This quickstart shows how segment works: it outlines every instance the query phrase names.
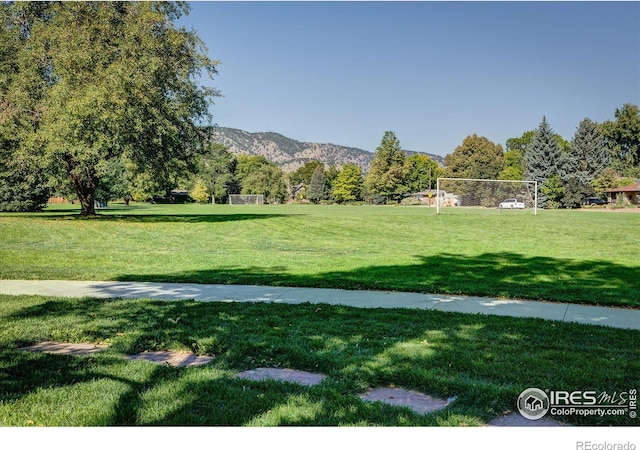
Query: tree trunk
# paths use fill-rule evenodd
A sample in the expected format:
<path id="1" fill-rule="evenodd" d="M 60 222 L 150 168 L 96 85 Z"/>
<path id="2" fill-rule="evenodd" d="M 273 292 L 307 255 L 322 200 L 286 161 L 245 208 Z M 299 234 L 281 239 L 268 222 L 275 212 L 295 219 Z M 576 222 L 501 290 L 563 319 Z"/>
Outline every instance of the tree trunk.
<path id="1" fill-rule="evenodd" d="M 95 193 L 96 189 L 94 180 L 80 180 L 72 178 L 72 182 L 73 184 L 81 204 L 81 216 L 92 216 L 96 215 L 95 210 Z"/>
<path id="2" fill-rule="evenodd" d="M 73 157 L 69 156 L 66 159 L 67 169 L 71 183 L 77 195 L 81 205 L 81 215 L 86 217 L 96 215 L 95 208 L 95 194 L 99 180 L 94 170 L 90 168 L 83 170 L 75 170 L 76 161 Z"/>

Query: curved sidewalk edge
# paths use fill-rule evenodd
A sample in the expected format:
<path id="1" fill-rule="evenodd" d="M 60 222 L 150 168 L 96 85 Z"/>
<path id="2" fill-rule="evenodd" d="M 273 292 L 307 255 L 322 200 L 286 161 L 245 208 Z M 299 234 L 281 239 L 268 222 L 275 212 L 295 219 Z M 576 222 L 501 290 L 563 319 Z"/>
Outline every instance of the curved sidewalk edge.
<path id="1" fill-rule="evenodd" d="M 0 280 L 0 295 L 39 295 L 60 297 L 131 298 L 144 298 L 168 300 L 182 300 L 234 302 L 267 302 L 292 304 L 309 303 L 322 303 L 363 308 L 411 308 L 477 314 L 483 314 L 562 321 L 627 329 L 640 330 L 640 310 L 532 301 L 460 296 L 380 291 L 352 291 L 348 290 L 262 286 L 132 282 L 33 280 Z"/>

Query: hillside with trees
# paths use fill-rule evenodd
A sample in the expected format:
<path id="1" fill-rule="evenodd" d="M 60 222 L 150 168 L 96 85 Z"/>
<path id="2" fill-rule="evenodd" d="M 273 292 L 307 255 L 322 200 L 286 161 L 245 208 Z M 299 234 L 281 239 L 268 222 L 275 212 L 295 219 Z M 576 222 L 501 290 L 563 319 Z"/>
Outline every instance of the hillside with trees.
<path id="1" fill-rule="evenodd" d="M 234 155 L 243 154 L 262 156 L 277 164 L 286 172 L 291 172 L 303 166 L 305 162 L 316 160 L 321 162 L 326 166 L 341 166 L 348 163 L 355 164 L 364 172 L 368 172 L 375 155 L 371 152 L 356 148 L 333 144 L 301 142 L 273 132 L 252 133 L 237 129 L 221 127 L 214 127 L 212 132 L 211 141 L 225 145 Z M 405 155 L 409 156 L 416 153 L 426 155 L 431 159 L 441 164 L 445 161 L 442 156 L 402 149 Z"/>

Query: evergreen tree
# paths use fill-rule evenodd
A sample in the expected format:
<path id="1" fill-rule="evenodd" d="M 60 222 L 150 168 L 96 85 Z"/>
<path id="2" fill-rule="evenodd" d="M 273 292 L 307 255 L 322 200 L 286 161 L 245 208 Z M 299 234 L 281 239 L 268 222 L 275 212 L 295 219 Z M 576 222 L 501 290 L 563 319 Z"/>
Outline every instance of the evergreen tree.
<path id="1" fill-rule="evenodd" d="M 609 164 L 609 153 L 603 136 L 598 125 L 586 117 L 579 125 L 568 151 L 562 154 L 562 183 L 564 187 L 564 197 L 563 202 L 564 206 L 571 208 L 579 207 L 584 198 L 594 193 L 594 188 L 592 183 Z"/>
<path id="2" fill-rule="evenodd" d="M 540 192 L 538 196 L 538 207 L 545 208 L 549 197 L 540 189 L 549 178 L 554 175 L 560 176 L 560 166 L 561 152 L 558 140 L 552 129 L 548 123 L 545 116 L 535 133 L 525 152 L 525 179 L 533 181 L 537 181 Z"/>
<path id="3" fill-rule="evenodd" d="M 317 204 L 321 200 L 326 200 L 328 195 L 327 179 L 322 165 L 317 166 L 312 175 L 309 186 L 308 197 L 309 200 Z"/>
<path id="4" fill-rule="evenodd" d="M 400 142 L 393 132 L 386 131 L 373 159 L 370 170 L 364 182 L 368 191 L 372 193 L 381 195 L 388 199 L 391 195 L 405 193 L 410 189 L 405 185 L 406 171 L 404 165 L 406 157 L 401 149 Z"/>

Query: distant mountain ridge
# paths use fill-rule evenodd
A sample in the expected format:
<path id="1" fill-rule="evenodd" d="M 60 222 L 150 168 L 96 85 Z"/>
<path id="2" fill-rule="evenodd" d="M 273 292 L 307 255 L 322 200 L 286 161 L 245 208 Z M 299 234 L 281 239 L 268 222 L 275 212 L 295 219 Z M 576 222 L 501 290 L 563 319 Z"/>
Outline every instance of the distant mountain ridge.
<path id="1" fill-rule="evenodd" d="M 262 156 L 281 167 L 286 172 L 294 171 L 309 161 L 318 160 L 324 163 L 327 167 L 332 165 L 341 166 L 348 163 L 352 163 L 360 167 L 366 173 L 369 169 L 375 153 L 356 148 L 333 144 L 301 142 L 274 132 L 262 132 L 252 133 L 238 129 L 215 126 L 212 135 L 212 141 L 225 145 L 234 154 L 245 154 Z M 424 153 L 442 166 L 444 162 L 444 158 L 440 156 L 426 153 L 403 150 L 408 156 L 415 153 Z"/>

